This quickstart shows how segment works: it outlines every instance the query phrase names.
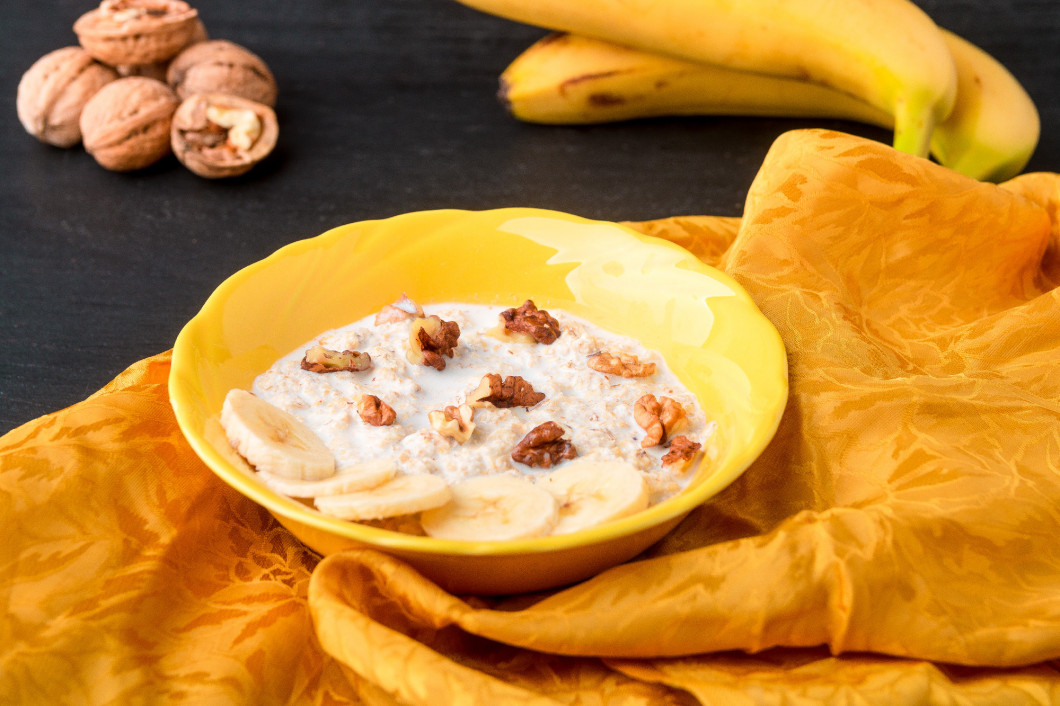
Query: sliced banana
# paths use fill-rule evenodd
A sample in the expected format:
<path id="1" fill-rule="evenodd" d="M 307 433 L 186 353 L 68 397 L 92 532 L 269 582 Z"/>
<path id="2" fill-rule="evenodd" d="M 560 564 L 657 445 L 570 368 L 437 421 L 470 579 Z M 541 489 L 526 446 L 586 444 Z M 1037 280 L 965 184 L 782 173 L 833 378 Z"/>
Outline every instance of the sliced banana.
<path id="1" fill-rule="evenodd" d="M 643 476 L 632 465 L 618 461 L 597 461 L 582 459 L 568 462 L 544 478 L 542 486 L 554 495 L 559 505 L 559 519 L 553 533 L 558 534 L 569 533 L 628 516 L 646 508 L 649 503 L 649 491 Z"/>
<path id="2" fill-rule="evenodd" d="M 308 498 L 349 493 L 376 487 L 395 477 L 399 469 L 393 459 L 379 459 L 365 462 L 343 470 L 335 475 L 321 480 L 297 480 L 260 472 L 259 478 L 271 489 L 281 494 L 297 498 Z"/>
<path id="3" fill-rule="evenodd" d="M 229 442 L 242 457 L 257 470 L 278 477 L 299 480 L 319 480 L 335 475 L 336 465 L 333 454 L 315 433 L 292 415 L 245 390 L 233 389 L 227 393 L 219 419 Z"/>
<path id="4" fill-rule="evenodd" d="M 507 540 L 542 536 L 550 533 L 558 518 L 557 502 L 551 494 L 527 480 L 508 476 L 479 476 L 460 482 L 452 487 L 452 500 L 443 506 L 424 512 L 421 517 L 421 524 L 427 535 L 438 538 L 462 540 Z"/>
<path id="5" fill-rule="evenodd" d="M 341 519 L 352 520 L 373 520 L 415 513 L 443 505 L 451 499 L 451 491 L 446 482 L 440 477 L 428 474 L 398 475 L 382 484 L 372 488 L 347 493 L 315 497 L 314 503 L 321 512 Z"/>

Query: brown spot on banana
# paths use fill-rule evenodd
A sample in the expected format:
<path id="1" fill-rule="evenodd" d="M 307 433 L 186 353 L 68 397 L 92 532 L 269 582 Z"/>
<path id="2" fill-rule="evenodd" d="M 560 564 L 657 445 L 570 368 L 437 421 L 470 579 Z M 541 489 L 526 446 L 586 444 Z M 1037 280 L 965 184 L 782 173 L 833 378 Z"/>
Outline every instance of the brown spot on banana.
<path id="1" fill-rule="evenodd" d="M 621 105 L 626 102 L 625 98 L 619 95 L 611 93 L 593 93 L 588 96 L 588 103 L 593 106 L 603 107 Z"/>

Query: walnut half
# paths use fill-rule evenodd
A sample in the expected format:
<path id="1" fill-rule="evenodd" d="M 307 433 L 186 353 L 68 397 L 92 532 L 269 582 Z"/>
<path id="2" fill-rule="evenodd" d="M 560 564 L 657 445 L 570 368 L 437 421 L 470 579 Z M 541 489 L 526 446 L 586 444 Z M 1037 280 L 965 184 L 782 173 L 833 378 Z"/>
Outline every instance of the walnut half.
<path id="1" fill-rule="evenodd" d="M 474 410 L 470 405 L 465 404 L 458 407 L 451 405 L 447 406 L 442 410 L 436 410 L 428 413 L 428 419 L 432 428 L 443 436 L 450 438 L 461 444 L 465 443 L 470 439 L 475 427 L 473 420 Z"/>
<path id="2" fill-rule="evenodd" d="M 518 308 L 511 308 L 501 312 L 500 317 L 505 330 L 530 336 L 535 342 L 547 345 L 553 343 L 561 334 L 559 322 L 546 311 L 538 309 L 532 300 L 528 300 Z"/>
<path id="3" fill-rule="evenodd" d="M 345 350 L 341 352 L 325 348 L 320 345 L 316 345 L 306 351 L 300 365 L 303 370 L 318 373 L 328 373 L 342 371 L 358 372 L 366 370 L 372 367 L 372 360 L 368 353 L 364 352 Z"/>
<path id="4" fill-rule="evenodd" d="M 396 415 L 395 411 L 378 397 L 374 395 L 362 395 L 358 402 L 358 414 L 362 421 L 373 426 L 389 426 L 395 423 L 396 419 Z"/>
<path id="5" fill-rule="evenodd" d="M 469 397 L 471 403 L 480 406 L 487 403 L 499 408 L 523 407 L 527 409 L 534 406 L 546 398 L 546 394 L 535 391 L 530 383 L 520 376 L 508 376 L 503 378 L 498 374 L 490 373 L 483 376 L 478 387 Z"/>
<path id="6" fill-rule="evenodd" d="M 374 325 L 379 325 L 414 318 L 424 318 L 424 310 L 404 293 L 402 293 L 401 297 L 393 303 L 384 305 L 377 314 L 374 320 Z"/>
<path id="7" fill-rule="evenodd" d="M 642 363 L 635 355 L 623 353 L 615 355 L 604 350 L 589 357 L 587 363 L 588 367 L 599 372 L 616 375 L 628 378 L 647 377 L 653 375 L 656 370 L 656 364 L 652 362 Z"/>
<path id="8" fill-rule="evenodd" d="M 555 421 L 548 421 L 532 429 L 516 446 L 511 453 L 511 458 L 515 461 L 533 467 L 549 468 L 563 459 L 574 459 L 577 455 L 576 447 L 568 440 L 562 438 L 564 431 Z"/>
<path id="9" fill-rule="evenodd" d="M 636 423 L 645 430 L 646 435 L 641 444 L 642 448 L 646 448 L 664 443 L 671 434 L 683 428 L 687 423 L 686 413 L 678 402 L 668 397 L 662 397 L 658 399 L 653 394 L 647 393 L 637 400 L 634 405 L 634 416 Z"/>
<path id="10" fill-rule="evenodd" d="M 459 325 L 452 321 L 444 321 L 440 317 L 433 315 L 428 317 L 413 319 L 410 325 L 409 347 L 406 353 L 407 360 L 414 364 L 428 366 L 440 371 L 447 367 L 443 355 L 452 358 L 460 335 Z"/>
<path id="11" fill-rule="evenodd" d="M 661 461 L 664 466 L 667 466 L 679 463 L 685 465 L 690 462 L 702 445 L 689 439 L 686 435 L 674 436 L 670 443 L 668 452 L 662 457 Z"/>

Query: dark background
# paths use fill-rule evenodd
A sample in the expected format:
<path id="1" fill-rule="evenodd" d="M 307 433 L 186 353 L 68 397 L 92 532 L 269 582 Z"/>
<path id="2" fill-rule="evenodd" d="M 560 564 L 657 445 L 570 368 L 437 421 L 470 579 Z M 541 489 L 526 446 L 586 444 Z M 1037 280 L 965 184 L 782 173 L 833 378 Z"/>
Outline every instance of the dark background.
<path id="1" fill-rule="evenodd" d="M 0 33 L 0 433 L 85 398 L 138 359 L 169 349 L 182 326 L 225 277 L 288 243 L 352 221 L 440 207 L 476 209 L 510 206 L 540 206 L 607 220 L 639 220 L 686 214 L 741 215 L 744 195 L 773 139 L 787 129 L 816 126 L 829 127 L 889 142 L 888 132 L 844 122 L 734 118 L 663 119 L 597 127 L 548 127 L 519 124 L 495 100 L 498 73 L 545 31 L 490 16 L 447 0 L 302 0 L 296 1 L 192 0 L 212 37 L 237 41 L 267 61 L 279 84 L 280 143 L 271 157 L 243 178 L 207 182 L 170 159 L 132 175 L 106 172 L 79 148 L 64 150 L 45 146 L 24 132 L 17 119 L 15 101 L 18 79 L 42 54 L 77 42 L 70 26 L 94 2 L 46 1 L 4 4 Z M 1042 139 L 1027 171 L 1060 171 L 1060 4 L 1055 0 L 924 0 L 918 4 L 940 25 L 973 41 L 1005 64 L 1027 88 L 1042 114 Z"/>

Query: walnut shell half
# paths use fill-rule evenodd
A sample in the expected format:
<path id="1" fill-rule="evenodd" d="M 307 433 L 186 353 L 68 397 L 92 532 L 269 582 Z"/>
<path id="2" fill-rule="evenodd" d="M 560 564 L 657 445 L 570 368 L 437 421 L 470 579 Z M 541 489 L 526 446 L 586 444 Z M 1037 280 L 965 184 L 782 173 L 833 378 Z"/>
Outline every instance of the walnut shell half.
<path id="1" fill-rule="evenodd" d="M 166 79 L 182 100 L 196 93 L 223 93 L 244 98 L 273 107 L 276 103 L 278 90 L 276 80 L 265 62 L 255 54 L 240 45 L 224 40 L 211 40 L 193 44 L 179 53 L 168 66 Z"/>
<path id="2" fill-rule="evenodd" d="M 181 0 L 103 0 L 99 7 L 84 14 L 76 21 L 73 28 L 82 47 L 97 59 L 112 66 L 150 64 L 170 59 L 191 42 L 200 30 L 197 10 Z"/>
<path id="3" fill-rule="evenodd" d="M 28 133 L 45 143 L 60 147 L 71 147 L 81 141 L 80 116 L 84 106 L 99 89 L 118 78 L 118 74 L 111 68 L 99 63 L 80 47 L 72 46 L 52 51 L 36 61 L 20 80 L 17 91 L 16 107 L 19 120 Z"/>
<path id="4" fill-rule="evenodd" d="M 80 124 L 85 148 L 101 166 L 114 171 L 129 171 L 147 167 L 170 153 L 170 126 L 173 114 L 179 102 L 175 94 L 165 83 L 145 77 L 125 77 L 107 84 L 90 99 L 81 114 Z"/>
<path id="5" fill-rule="evenodd" d="M 195 174 L 207 178 L 220 178 L 238 176 L 248 171 L 272 152 L 278 137 L 278 123 L 274 112 L 269 106 L 240 97 L 217 93 L 194 94 L 181 103 L 173 117 L 170 136 L 172 149 L 179 161 Z"/>

